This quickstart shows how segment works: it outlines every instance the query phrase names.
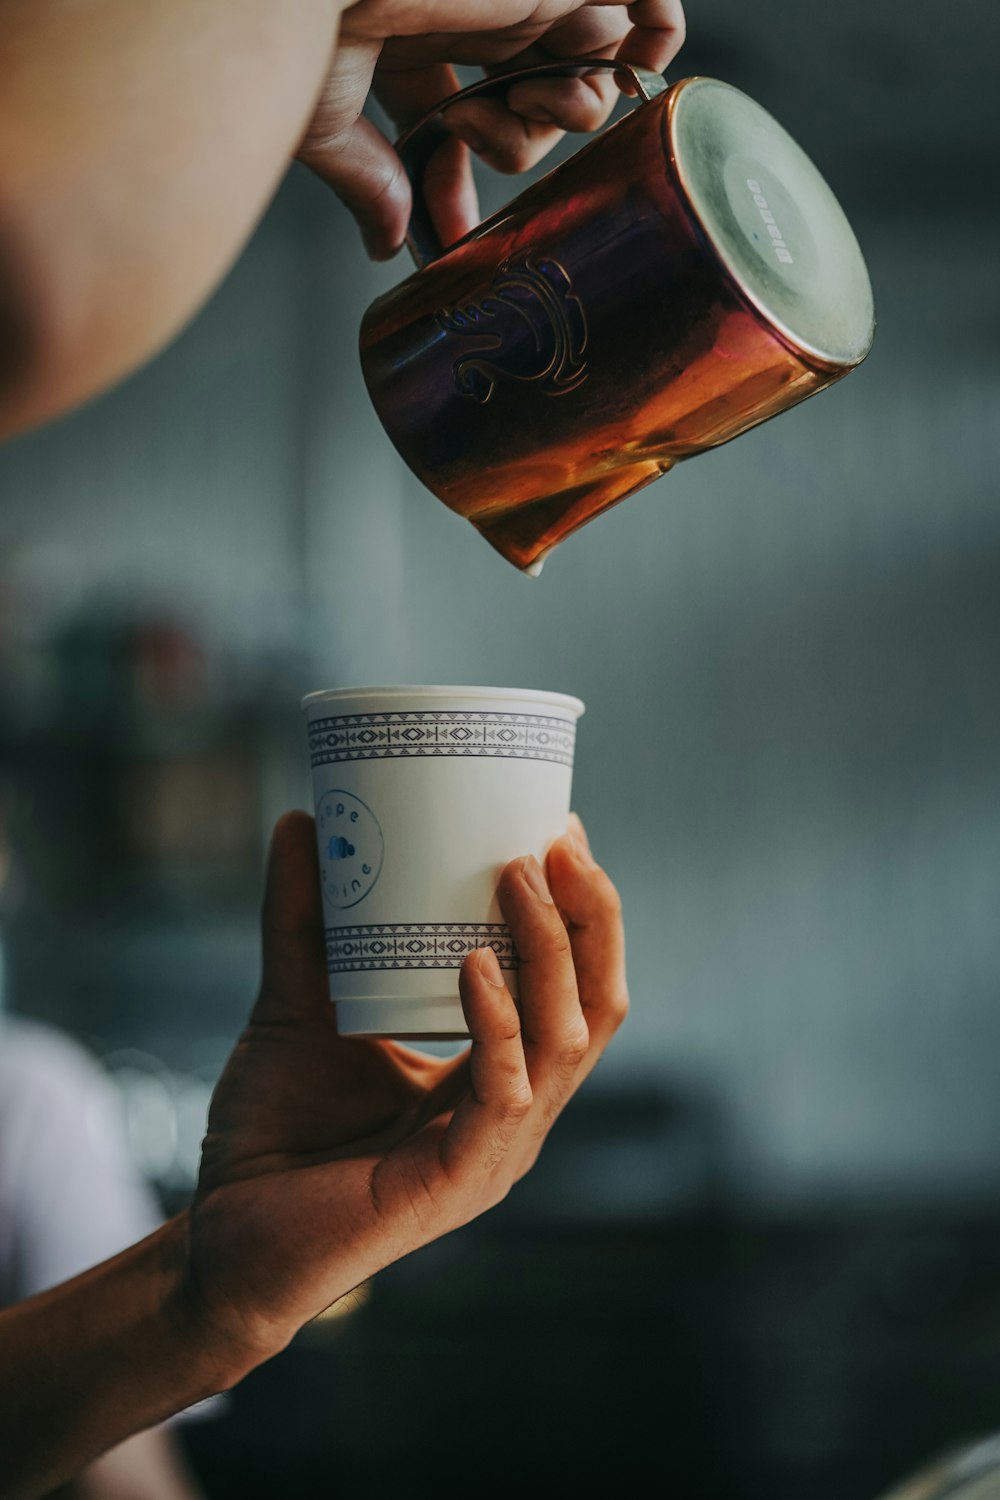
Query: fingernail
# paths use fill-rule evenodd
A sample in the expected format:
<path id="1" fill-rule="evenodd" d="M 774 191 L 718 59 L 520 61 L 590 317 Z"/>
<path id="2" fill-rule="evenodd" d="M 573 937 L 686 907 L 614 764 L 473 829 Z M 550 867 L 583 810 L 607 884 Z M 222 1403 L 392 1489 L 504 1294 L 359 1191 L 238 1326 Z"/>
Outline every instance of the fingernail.
<path id="1" fill-rule="evenodd" d="M 568 829 L 574 849 L 581 861 L 589 867 L 596 867 L 596 862 L 593 856 L 585 830 L 581 820 L 575 812 L 571 812 L 568 821 Z"/>
<path id="2" fill-rule="evenodd" d="M 538 897 L 545 903 L 553 904 L 551 895 L 541 867 L 534 856 L 528 856 L 522 860 L 522 873 L 526 881 Z"/>
<path id="3" fill-rule="evenodd" d="M 502 988 L 504 983 L 498 960 L 495 952 L 490 946 L 482 949 L 477 950 L 478 956 L 477 960 L 479 971 L 486 980 L 495 987 Z"/>

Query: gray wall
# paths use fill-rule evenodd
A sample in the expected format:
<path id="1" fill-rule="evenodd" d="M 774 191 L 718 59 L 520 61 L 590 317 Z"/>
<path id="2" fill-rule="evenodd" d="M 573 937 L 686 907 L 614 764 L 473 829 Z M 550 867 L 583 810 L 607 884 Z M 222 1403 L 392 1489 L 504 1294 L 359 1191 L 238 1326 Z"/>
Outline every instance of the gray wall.
<path id="1" fill-rule="evenodd" d="M 233 656 L 307 644 L 303 688 L 355 680 L 474 681 L 552 687 L 584 697 L 575 800 L 625 899 L 634 1011 L 594 1083 L 634 1077 L 695 1080 L 727 1120 L 734 1181 L 753 1197 L 883 1193 L 976 1194 L 1000 1187 L 1000 819 L 998 302 L 995 279 L 997 136 L 989 77 L 1000 29 L 985 3 L 954 6 L 946 34 L 929 5 L 713 5 L 703 27 L 693 0 L 685 71 L 717 72 L 756 95 L 810 148 L 850 211 L 871 266 L 881 326 L 870 361 L 840 386 L 723 449 L 689 463 L 563 545 L 537 582 L 519 576 L 402 469 L 369 408 L 356 363 L 356 331 L 364 305 L 405 268 L 368 266 L 344 212 L 304 173 L 293 174 L 229 281 L 175 346 L 116 393 L 0 454 L 2 567 L 37 628 L 97 589 L 170 603 Z"/>

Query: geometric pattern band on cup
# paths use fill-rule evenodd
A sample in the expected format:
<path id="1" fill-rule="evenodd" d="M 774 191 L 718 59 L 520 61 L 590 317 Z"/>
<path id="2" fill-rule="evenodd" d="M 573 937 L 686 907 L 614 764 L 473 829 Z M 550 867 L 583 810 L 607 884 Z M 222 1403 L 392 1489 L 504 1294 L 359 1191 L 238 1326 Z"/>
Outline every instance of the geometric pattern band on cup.
<path id="1" fill-rule="evenodd" d="M 548 761 L 572 767 L 576 728 L 574 721 L 541 715 L 479 711 L 427 711 L 345 715 L 312 720 L 308 727 L 311 767 L 350 761 L 434 756 L 507 758 Z"/>
<path id="2" fill-rule="evenodd" d="M 415 924 L 378 924 L 331 927 L 325 929 L 327 966 L 330 973 L 389 970 L 458 969 L 469 951 L 489 945 L 496 954 L 501 968 L 517 969 L 518 959 L 508 927 L 503 923 L 419 923 Z"/>

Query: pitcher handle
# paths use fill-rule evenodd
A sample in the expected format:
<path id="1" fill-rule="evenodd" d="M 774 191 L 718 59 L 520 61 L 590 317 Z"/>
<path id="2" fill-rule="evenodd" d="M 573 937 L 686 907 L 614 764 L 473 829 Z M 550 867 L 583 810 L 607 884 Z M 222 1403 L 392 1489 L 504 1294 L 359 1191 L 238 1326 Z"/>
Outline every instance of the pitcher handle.
<path id="1" fill-rule="evenodd" d="M 434 228 L 423 193 L 424 174 L 431 155 L 450 135 L 443 123 L 443 115 L 455 103 L 476 97 L 493 98 L 504 96 L 512 83 L 530 78 L 553 77 L 583 77 L 598 71 L 610 71 L 633 85 L 639 98 L 648 103 L 669 87 L 661 74 L 614 59 L 571 59 L 564 62 L 525 67 L 478 81 L 451 96 L 410 127 L 398 139 L 394 147 L 407 173 L 412 188 L 413 204 L 406 239 L 407 246 L 418 268 L 436 259 L 445 252 Z"/>

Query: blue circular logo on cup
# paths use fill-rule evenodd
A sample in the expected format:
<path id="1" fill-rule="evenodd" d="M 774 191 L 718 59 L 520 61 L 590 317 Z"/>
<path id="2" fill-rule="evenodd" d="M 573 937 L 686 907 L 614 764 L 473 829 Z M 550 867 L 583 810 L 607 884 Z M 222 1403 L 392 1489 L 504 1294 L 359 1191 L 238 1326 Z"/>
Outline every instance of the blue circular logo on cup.
<path id="1" fill-rule="evenodd" d="M 316 814 L 321 885 L 325 899 L 333 908 L 344 909 L 357 905 L 373 888 L 381 872 L 384 850 L 382 830 L 375 816 L 365 803 L 348 792 L 332 788 L 318 802 Z"/>

